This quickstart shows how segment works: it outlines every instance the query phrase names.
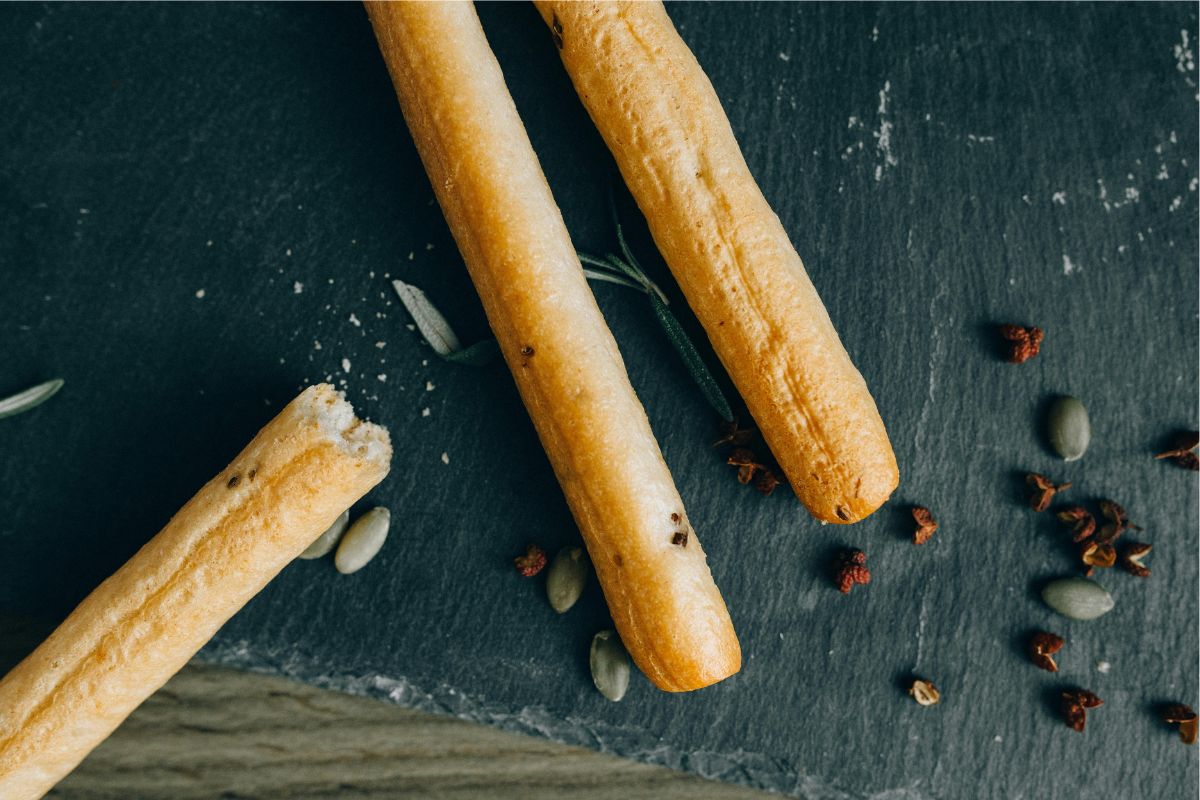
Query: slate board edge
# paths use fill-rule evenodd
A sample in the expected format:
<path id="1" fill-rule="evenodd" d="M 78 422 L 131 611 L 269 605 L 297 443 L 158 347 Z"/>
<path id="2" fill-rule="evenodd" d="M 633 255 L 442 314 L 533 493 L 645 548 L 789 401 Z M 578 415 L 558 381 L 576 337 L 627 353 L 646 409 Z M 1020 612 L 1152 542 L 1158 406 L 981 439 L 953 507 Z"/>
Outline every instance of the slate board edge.
<path id="1" fill-rule="evenodd" d="M 429 688 L 400 675 L 331 673 L 310 657 L 295 653 L 264 652 L 254 648 L 248 641 L 226 642 L 217 637 L 196 656 L 198 662 L 291 679 L 322 688 L 380 700 L 412 709 L 503 729 L 690 773 L 700 777 L 801 798 L 847 799 L 866 796 L 851 794 L 798 771 L 791 763 L 752 750 L 729 753 L 702 750 L 682 751 L 640 729 L 570 718 L 561 719 L 534 705 L 512 713 L 499 704 L 488 703 L 447 685 Z"/>

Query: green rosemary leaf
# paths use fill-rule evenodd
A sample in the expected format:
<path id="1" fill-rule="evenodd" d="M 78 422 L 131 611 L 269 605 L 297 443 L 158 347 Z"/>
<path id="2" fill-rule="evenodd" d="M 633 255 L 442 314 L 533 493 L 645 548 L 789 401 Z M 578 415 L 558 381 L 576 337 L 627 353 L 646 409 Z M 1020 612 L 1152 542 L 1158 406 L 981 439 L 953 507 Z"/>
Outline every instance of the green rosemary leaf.
<path id="1" fill-rule="evenodd" d="M 650 293 L 650 300 L 656 317 L 666 333 L 669 340 L 683 361 L 693 379 L 712 408 L 727 422 L 733 422 L 734 417 L 731 409 L 719 386 L 680 324 L 668 307 L 656 294 Z"/>
<path id="2" fill-rule="evenodd" d="M 63 379 L 55 379 L 38 385 L 14 395 L 0 400 L 0 419 L 18 414 L 31 409 L 46 401 L 60 390 L 64 384 Z"/>
<path id="3" fill-rule="evenodd" d="M 500 354 L 500 350 L 497 341 L 489 338 L 462 349 L 455 351 L 443 356 L 444 360 L 452 363 L 478 367 L 486 366 L 496 361 Z"/>
<path id="4" fill-rule="evenodd" d="M 640 291 L 646 292 L 645 287 L 633 281 L 610 272 L 605 272 L 585 268 L 583 271 L 586 278 L 590 280 L 594 280 L 612 283 Z"/>

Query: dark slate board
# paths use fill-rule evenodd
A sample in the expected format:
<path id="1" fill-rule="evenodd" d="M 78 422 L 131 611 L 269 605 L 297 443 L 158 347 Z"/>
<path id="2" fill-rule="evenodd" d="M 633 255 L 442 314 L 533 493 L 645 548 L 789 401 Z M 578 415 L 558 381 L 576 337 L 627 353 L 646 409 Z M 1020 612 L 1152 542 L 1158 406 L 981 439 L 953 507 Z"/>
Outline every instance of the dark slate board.
<path id="1" fill-rule="evenodd" d="M 742 674 L 702 693 L 671 697 L 638 677 L 623 704 L 608 704 L 589 686 L 588 638 L 608 621 L 598 590 L 561 619 L 544 602 L 540 581 L 516 578 L 508 561 L 530 539 L 554 548 L 577 541 L 575 528 L 505 369 L 451 367 L 432 358 L 389 293 L 389 274 L 422 285 L 471 341 L 487 334 L 481 311 L 415 154 L 361 8 L 355 5 L 6 5 L 0 8 L 0 392 L 63 375 L 66 390 L 36 412 L 0 423 L 0 610 L 60 617 L 135 550 L 303 384 L 333 376 L 367 416 L 390 425 L 397 448 L 393 473 L 368 500 L 393 508 L 397 524 L 380 558 L 352 579 L 338 576 L 328 561 L 295 563 L 224 629 L 203 656 L 804 797 L 1194 797 L 1198 761 L 1153 714 L 1156 703 L 1197 699 L 1197 478 L 1149 458 L 1170 430 L 1197 427 L 1197 24 L 1194 5 L 685 5 L 669 9 L 722 97 L 749 164 L 793 238 L 888 422 L 904 479 L 892 505 L 856 528 L 819 527 L 783 492 L 766 500 L 737 485 L 710 445 L 715 421 L 636 296 L 606 285 L 596 289 L 729 605 L 746 653 Z M 601 198 L 612 163 L 578 103 L 531 6 L 505 4 L 480 11 L 576 244 L 596 252 L 612 244 Z M 1054 521 L 1023 508 L 1024 470 L 1075 481 L 1074 498 L 1117 497 L 1155 545 L 1150 580 L 1104 573 L 1118 608 L 1098 623 L 1057 619 L 1036 600 L 1040 581 L 1073 568 Z M 1086 399 L 1096 438 L 1084 460 L 1065 466 L 1046 450 L 1036 424 L 1047 399 L 1064 391 Z M 1045 354 L 1021 368 L 1001 363 L 991 326 L 1011 320 L 1047 328 Z M 875 582 L 845 598 L 833 589 L 826 570 L 832 551 L 851 543 L 869 550 Z M 1079 737 L 1056 718 L 1054 694 L 1070 683 L 1095 689 L 1106 701 Z M 1023 634 L 1042 625 L 1069 637 L 1058 676 L 1034 670 L 1020 652 Z M 933 543 L 913 548 L 906 506 L 928 504 L 943 525 Z M 918 708 L 902 690 L 914 670 L 943 687 L 940 707 Z M 677 296 L 639 221 L 631 225 L 639 252 Z"/>

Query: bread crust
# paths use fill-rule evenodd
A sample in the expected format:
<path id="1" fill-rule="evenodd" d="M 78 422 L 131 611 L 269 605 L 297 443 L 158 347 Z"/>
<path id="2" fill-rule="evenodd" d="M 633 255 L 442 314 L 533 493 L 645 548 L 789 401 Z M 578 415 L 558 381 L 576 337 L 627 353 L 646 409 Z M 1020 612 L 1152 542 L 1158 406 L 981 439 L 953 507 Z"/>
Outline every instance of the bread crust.
<path id="1" fill-rule="evenodd" d="M 88 596 L 47 639 L 0 682 L 0 796 L 6 800 L 31 800 L 42 796 L 114 730 L 144 700 L 166 682 L 232 616 L 348 508 L 387 475 L 391 453 L 386 430 L 355 420 L 349 405 L 328 384 L 308 388 L 267 424 L 233 462 L 199 491 L 154 538 Z"/>
<path id="2" fill-rule="evenodd" d="M 884 426 L 868 387 L 846 352 L 800 258 L 751 175 L 718 98 L 696 59 L 676 32 L 660 2 L 566 2 L 535 0 L 579 95 L 613 155 L 650 228 L 653 238 L 799 499 L 818 520 L 845 524 L 863 519 L 885 502 L 899 482 L 898 467 Z"/>
<path id="3" fill-rule="evenodd" d="M 367 9 L 413 138 L 505 358 L 587 546 L 619 634 L 635 662 L 656 686 L 667 691 L 691 691 L 723 679 L 740 669 L 740 649 L 730 618 L 643 410 L 629 382 L 621 356 L 592 295 L 558 209 L 472 6 L 467 3 L 367 3 Z M 688 531 L 687 546 L 672 544 L 675 532 Z"/>

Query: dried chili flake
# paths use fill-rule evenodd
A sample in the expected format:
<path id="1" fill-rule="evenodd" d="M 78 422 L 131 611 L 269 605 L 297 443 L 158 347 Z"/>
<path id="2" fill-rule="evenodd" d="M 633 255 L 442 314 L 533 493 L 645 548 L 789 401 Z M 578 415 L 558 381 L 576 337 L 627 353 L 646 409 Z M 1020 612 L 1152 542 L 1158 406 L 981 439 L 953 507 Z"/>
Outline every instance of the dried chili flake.
<path id="1" fill-rule="evenodd" d="M 547 557 L 543 549 L 535 544 L 528 544 L 525 554 L 514 559 L 514 564 L 517 570 L 522 576 L 529 577 L 535 576 L 545 568 L 547 561 Z"/>
<path id="2" fill-rule="evenodd" d="M 862 550 L 850 550 L 842 553 L 838 560 L 835 580 L 840 592 L 847 595 L 855 585 L 868 585 L 871 580 L 871 574 L 866 565 L 867 556 Z"/>
<path id="3" fill-rule="evenodd" d="M 1039 513 L 1047 509 L 1055 495 L 1071 487 L 1071 482 L 1056 484 L 1041 474 L 1031 473 L 1026 476 L 1026 482 L 1035 488 L 1030 499 L 1030 504 L 1034 511 Z"/>
<path id="4" fill-rule="evenodd" d="M 1113 545 L 1096 541 L 1084 541 L 1080 548 L 1080 557 L 1083 563 L 1090 567 L 1105 568 L 1111 568 L 1116 562 L 1116 553 Z"/>
<path id="5" fill-rule="evenodd" d="M 768 467 L 761 467 L 754 480 L 754 487 L 765 496 L 770 496 L 773 491 L 780 485 L 781 481 L 775 471 Z"/>
<path id="6" fill-rule="evenodd" d="M 1177 436 L 1171 448 L 1154 456 L 1155 460 L 1170 459 L 1181 467 L 1195 471 L 1200 469 L 1200 459 L 1195 452 L 1200 444 L 1200 432 L 1190 431 Z"/>
<path id="7" fill-rule="evenodd" d="M 1090 537 L 1096 530 L 1096 521 L 1092 514 L 1081 506 L 1074 506 L 1057 512 L 1056 516 L 1060 522 L 1072 526 L 1074 534 L 1073 541 L 1081 542 Z"/>
<path id="8" fill-rule="evenodd" d="M 999 331 L 1001 336 L 1010 343 L 1007 361 L 1014 364 L 1021 364 L 1038 355 L 1044 338 L 1044 332 L 1038 327 L 1026 327 L 1007 324 L 1000 326 Z"/>
<path id="9" fill-rule="evenodd" d="M 1197 741 L 1198 725 L 1198 718 L 1196 712 L 1189 706 L 1182 704 L 1174 704 L 1162 710 L 1162 718 L 1165 723 L 1179 726 L 1180 739 L 1186 744 L 1193 744 Z"/>
<path id="10" fill-rule="evenodd" d="M 1086 710 L 1103 705 L 1103 701 L 1093 693 L 1086 690 L 1076 689 L 1062 692 L 1062 712 L 1067 725 L 1077 732 L 1084 732 L 1086 721 Z"/>
<path id="11" fill-rule="evenodd" d="M 1100 500 L 1099 505 L 1102 515 L 1109 521 L 1100 528 L 1100 532 L 1097 535 L 1097 540 L 1103 543 L 1112 544 L 1126 529 L 1141 530 L 1141 528 L 1129 522 L 1125 509 L 1114 501 L 1108 500 Z"/>
<path id="12" fill-rule="evenodd" d="M 1152 550 L 1152 546 L 1146 543 L 1134 542 L 1128 542 L 1121 555 L 1120 562 L 1123 569 L 1132 574 L 1139 577 L 1149 577 L 1152 571 L 1142 563 Z"/>
<path id="13" fill-rule="evenodd" d="M 938 528 L 938 524 L 933 518 L 929 509 L 922 506 L 915 506 L 911 509 L 911 513 L 917 526 L 913 534 L 913 543 L 917 545 L 921 545 L 927 542 L 934 534 Z"/>
<path id="14" fill-rule="evenodd" d="M 1034 664 L 1044 670 L 1051 672 L 1058 672 L 1058 667 L 1052 656 L 1061 650 L 1065 642 L 1063 638 L 1055 634 L 1039 631 L 1032 636 L 1029 643 L 1029 655 Z"/>
<path id="15" fill-rule="evenodd" d="M 711 444 L 715 447 L 732 446 L 739 447 L 743 446 L 751 440 L 755 432 L 753 428 L 741 428 L 736 420 L 732 422 L 722 422 L 720 426 L 720 437 Z"/>

